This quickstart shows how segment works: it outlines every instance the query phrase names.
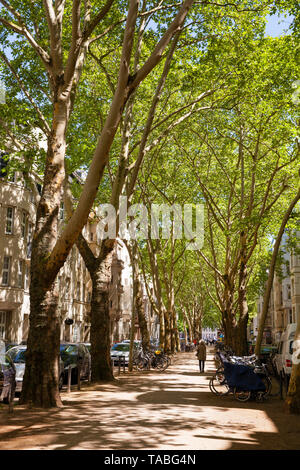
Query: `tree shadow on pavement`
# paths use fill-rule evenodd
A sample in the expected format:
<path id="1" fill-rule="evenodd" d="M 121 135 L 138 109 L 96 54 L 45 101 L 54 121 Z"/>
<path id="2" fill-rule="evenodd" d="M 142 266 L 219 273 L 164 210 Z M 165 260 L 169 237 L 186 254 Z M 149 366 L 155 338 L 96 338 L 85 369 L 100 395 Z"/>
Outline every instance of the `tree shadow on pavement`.
<path id="1" fill-rule="evenodd" d="M 9 449 L 20 450 L 24 449 L 71 450 L 83 449 L 108 450 L 175 449 L 179 450 L 192 449 L 266 449 L 300 449 L 300 421 L 298 416 L 287 415 L 279 398 L 271 399 L 263 403 L 249 402 L 240 404 L 232 395 L 218 397 L 209 391 L 208 382 L 211 375 L 212 363 L 208 365 L 208 372 L 203 375 L 198 374 L 196 361 L 192 365 L 189 357 L 181 356 L 176 364 L 163 373 L 131 374 L 120 375 L 114 382 L 88 385 L 83 385 L 82 390 L 62 394 L 64 408 L 51 410 L 30 409 L 17 405 L 11 415 L 4 410 L 0 412 L 0 450 Z"/>

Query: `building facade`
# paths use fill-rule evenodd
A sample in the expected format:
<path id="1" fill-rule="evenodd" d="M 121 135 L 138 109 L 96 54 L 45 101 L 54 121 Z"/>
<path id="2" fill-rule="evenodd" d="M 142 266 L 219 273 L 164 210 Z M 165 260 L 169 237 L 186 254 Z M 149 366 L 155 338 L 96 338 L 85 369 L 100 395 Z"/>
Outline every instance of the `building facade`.
<path id="1" fill-rule="evenodd" d="M 0 335 L 5 341 L 18 344 L 27 340 L 29 325 L 30 301 L 29 297 L 31 244 L 41 186 L 37 178 L 34 185 L 28 188 L 21 172 L 17 172 L 8 180 L 3 174 L 0 178 Z M 61 324 L 61 341 L 81 342 L 90 342 L 90 309 L 92 290 L 91 278 L 77 247 L 73 246 L 67 259 L 57 276 L 55 286 L 58 298 L 58 312 Z M 114 249 L 109 290 L 109 311 L 111 323 L 111 341 L 116 342 L 130 337 L 130 332 L 132 312 L 132 272 L 128 250 L 122 240 L 117 240 Z M 84 228 L 83 233 L 95 255 L 98 249 L 97 236 L 97 225 L 92 218 Z M 151 314 L 151 309 L 144 286 L 144 307 L 147 315 Z M 59 225 L 63 226 L 64 214 L 64 209 L 62 204 L 59 216 Z M 140 339 L 139 327 L 136 322 L 136 339 Z M 150 315 L 149 321 L 156 322 Z"/>
<path id="2" fill-rule="evenodd" d="M 300 254 L 295 253 L 284 253 L 280 273 L 275 273 L 273 283 L 268 310 L 263 337 L 263 343 L 277 345 L 283 332 L 289 324 L 293 323 L 297 324 L 300 320 Z M 262 312 L 263 304 L 263 294 L 257 299 L 257 316 L 251 321 L 249 331 L 249 339 L 255 341 L 258 331 L 260 316 Z M 300 232 L 296 233 L 300 238 Z"/>

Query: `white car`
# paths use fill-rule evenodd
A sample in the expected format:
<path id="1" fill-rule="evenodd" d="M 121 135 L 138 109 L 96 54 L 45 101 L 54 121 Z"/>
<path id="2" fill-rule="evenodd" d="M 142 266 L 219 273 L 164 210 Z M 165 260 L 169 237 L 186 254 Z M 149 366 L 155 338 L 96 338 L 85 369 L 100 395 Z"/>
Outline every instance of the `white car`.
<path id="1" fill-rule="evenodd" d="M 287 326 L 286 330 L 282 333 L 278 347 L 278 349 L 274 359 L 274 364 L 276 368 L 278 375 L 285 376 L 290 376 L 292 368 L 293 343 L 295 335 L 296 329 L 296 323 L 292 323 Z"/>
<path id="2" fill-rule="evenodd" d="M 129 361 L 129 355 L 130 343 L 118 343 L 112 346 L 110 356 L 111 354 L 111 358 L 115 363 L 116 366 L 119 360 L 121 361 L 121 365 L 123 365 L 123 361 L 125 361 L 125 365 L 128 365 Z"/>

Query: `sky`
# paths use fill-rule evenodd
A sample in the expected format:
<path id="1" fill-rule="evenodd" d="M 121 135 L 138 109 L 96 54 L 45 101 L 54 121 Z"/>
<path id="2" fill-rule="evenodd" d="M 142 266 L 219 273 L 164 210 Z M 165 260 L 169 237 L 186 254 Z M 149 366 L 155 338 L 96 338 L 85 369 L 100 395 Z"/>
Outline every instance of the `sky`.
<path id="1" fill-rule="evenodd" d="M 287 15 L 285 18 L 284 15 L 277 16 L 279 15 L 273 15 L 271 16 L 267 16 L 267 20 L 268 20 L 266 27 L 266 36 L 278 37 L 280 35 L 285 33 L 285 30 L 287 30 L 292 22 L 293 21 L 293 17 Z"/>

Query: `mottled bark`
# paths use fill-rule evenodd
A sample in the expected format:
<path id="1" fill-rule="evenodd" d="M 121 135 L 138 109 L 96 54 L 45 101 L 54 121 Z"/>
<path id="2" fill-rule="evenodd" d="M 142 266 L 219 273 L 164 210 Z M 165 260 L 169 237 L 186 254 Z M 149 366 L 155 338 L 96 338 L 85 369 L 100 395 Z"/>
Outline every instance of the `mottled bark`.
<path id="1" fill-rule="evenodd" d="M 222 323 L 224 331 L 224 340 L 225 344 L 234 350 L 235 348 L 235 335 L 236 321 L 233 309 L 234 287 L 228 275 L 223 276 L 224 280 L 224 290 L 223 297 L 224 309 L 222 313 Z"/>
<path id="2" fill-rule="evenodd" d="M 53 291 L 45 288 L 41 285 L 41 279 L 35 274 L 31 282 L 34 287 L 31 290 L 31 296 L 30 300 L 31 308 L 30 319 L 31 325 L 27 342 L 26 361 L 26 365 L 21 396 L 20 403 L 34 404 L 35 406 L 48 408 L 62 406 L 59 391 L 58 379 L 59 375 L 59 366 L 60 324 L 57 314 L 57 297 Z"/>
<path id="3" fill-rule="evenodd" d="M 27 354 L 21 401 L 25 403 L 31 402 L 35 405 L 44 407 L 61 406 L 61 402 L 58 391 L 58 364 L 60 337 L 60 326 L 57 314 L 57 298 L 54 292 L 54 282 L 61 265 L 48 265 L 48 256 L 56 243 L 58 232 L 58 216 L 61 199 L 63 182 L 65 177 L 64 166 L 64 159 L 66 142 L 65 135 L 69 109 L 67 104 L 60 101 L 55 103 L 51 135 L 48 139 L 48 146 L 47 159 L 43 189 L 37 211 L 36 226 L 32 244 L 31 263 L 30 306 L 30 324 L 27 348 Z M 68 253 L 64 253 L 65 259 Z"/>
<path id="4" fill-rule="evenodd" d="M 136 304 L 136 308 L 140 330 L 141 331 L 142 345 L 143 349 L 146 350 L 150 348 L 150 337 L 147 322 L 145 315 L 143 298 L 141 282 L 137 278 L 137 289 Z"/>
<path id="5" fill-rule="evenodd" d="M 91 332 L 90 336 L 91 344 L 91 353 L 92 371 L 91 378 L 92 382 L 114 380 L 111 364 L 110 353 L 111 348 L 110 339 L 110 328 L 109 305 L 108 273 L 103 265 L 100 269 L 95 271 L 92 276 L 92 289 L 91 312 Z"/>
<path id="6" fill-rule="evenodd" d="M 239 313 L 239 317 L 237 326 L 236 330 L 235 351 L 237 355 L 248 355 L 247 332 L 248 318 L 249 318 L 247 298 L 246 291 L 247 274 L 246 255 L 246 237 L 243 232 L 241 235 L 241 258 L 239 276 L 239 288 L 238 293 Z"/>
<path id="7" fill-rule="evenodd" d="M 92 371 L 91 378 L 92 382 L 113 380 L 113 375 L 110 356 L 111 345 L 110 338 L 109 292 L 109 285 L 111 278 L 111 267 L 114 243 L 112 240 L 103 241 L 99 255 L 95 257 L 82 234 L 77 241 L 77 246 L 84 261 L 91 277 L 92 283 L 91 316 L 91 331 L 90 329 Z"/>

